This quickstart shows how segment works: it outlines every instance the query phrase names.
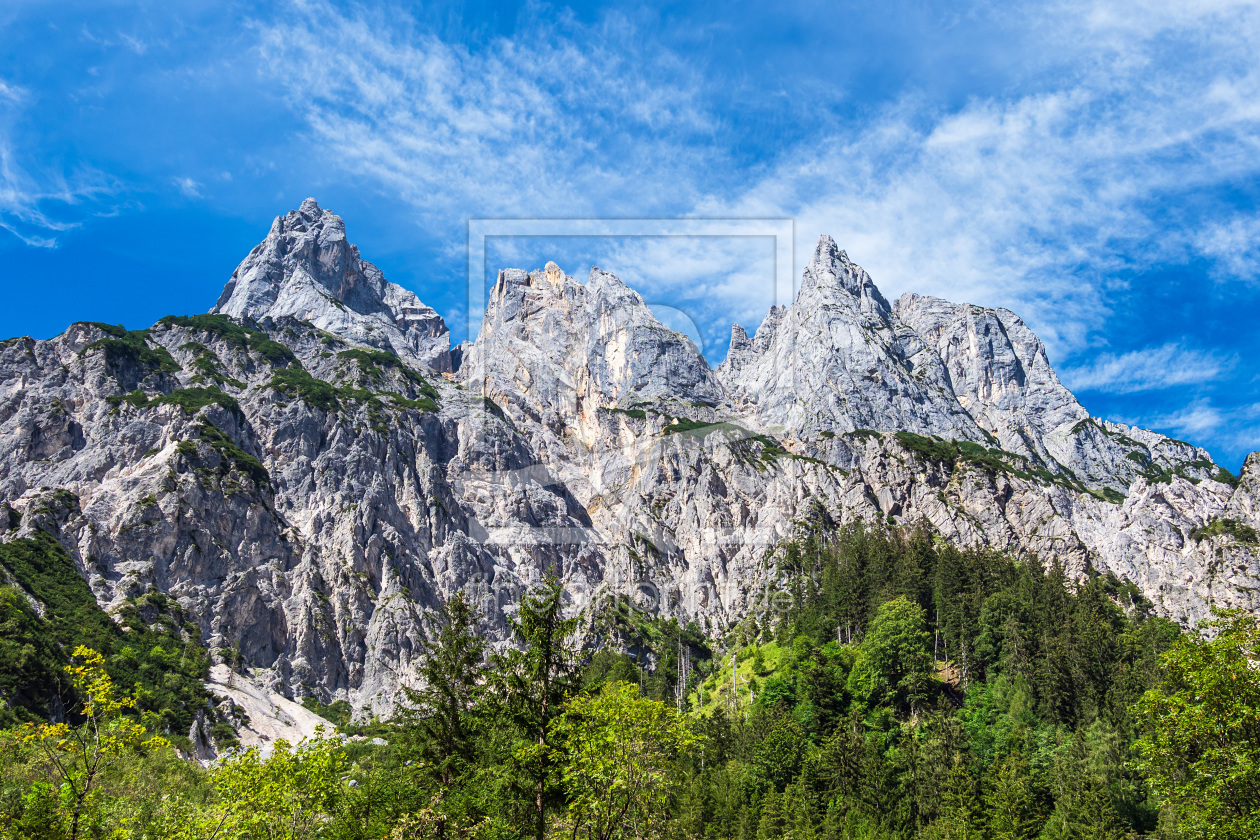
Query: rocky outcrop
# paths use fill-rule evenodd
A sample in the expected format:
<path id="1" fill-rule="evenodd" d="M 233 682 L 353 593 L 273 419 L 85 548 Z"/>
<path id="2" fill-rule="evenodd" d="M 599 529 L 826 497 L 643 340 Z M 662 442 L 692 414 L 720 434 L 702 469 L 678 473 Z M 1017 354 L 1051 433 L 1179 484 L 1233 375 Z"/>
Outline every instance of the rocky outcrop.
<path id="1" fill-rule="evenodd" d="M 898 300 L 894 313 L 900 321 L 914 330 L 940 357 L 951 389 L 960 404 L 1003 449 L 1033 458 L 1053 472 L 1075 476 L 1091 487 L 1110 487 L 1122 491 L 1140 477 L 1149 478 L 1160 471 L 1178 470 L 1199 480 L 1217 475 L 1207 451 L 1151 432 L 1094 420 L 1061 382 L 1049 364 L 1043 344 L 1014 313 L 908 294 Z"/>
<path id="2" fill-rule="evenodd" d="M 262 694 L 349 701 L 360 714 L 389 712 L 432 622 L 432 608 L 459 590 L 478 604 L 485 633 L 499 645 L 519 593 L 550 573 L 561 578 L 570 609 L 590 616 L 615 595 L 720 632 L 755 608 L 776 576 L 775 547 L 821 512 L 835 522 L 925 523 L 956 545 L 993 547 L 1043 562 L 1059 559 L 1076 575 L 1108 571 L 1133 581 L 1164 615 L 1193 623 L 1215 604 L 1257 609 L 1260 455 L 1252 455 L 1235 490 L 1203 451 L 1150 432 L 1090 418 L 1055 377 L 1039 341 L 1013 314 L 910 296 L 890 307 L 866 273 L 824 237 L 792 306 L 773 308 L 753 338 L 735 328 L 730 356 L 713 372 L 690 340 L 659 323 L 637 293 L 599 268 L 582 284 L 555 267 L 500 272 L 476 341 L 460 346 L 454 376 L 442 321 L 358 257 L 338 218 L 310 202 L 282 218 L 236 272 L 213 315 L 165 319 L 144 332 L 80 323 L 47 342 L 23 338 L 0 343 L 0 512 L 0 540 L 45 530 L 65 545 L 102 604 L 110 608 L 155 588 L 176 597 L 220 662 L 239 663 Z"/>
<path id="3" fill-rule="evenodd" d="M 719 370 L 736 401 L 763 428 L 798 438 L 815 436 L 821 432 L 851 432 L 857 430 L 906 430 L 922 434 L 981 441 L 986 437 L 949 387 L 949 380 L 939 356 L 913 330 L 900 323 L 865 271 L 850 261 L 829 236 L 822 238 L 806 270 L 796 299 L 786 311 L 774 308 L 748 348 L 738 348 L 732 363 Z"/>
<path id="4" fill-rule="evenodd" d="M 391 351 L 416 366 L 442 371 L 451 370 L 449 332 L 442 318 L 410 291 L 387 281 L 376 266 L 361 259 L 357 248 L 347 241 L 343 220 L 308 197 L 297 210 L 275 219 L 266 239 L 254 248 L 233 274 L 212 312 L 255 321 L 293 317 L 351 341 Z"/>

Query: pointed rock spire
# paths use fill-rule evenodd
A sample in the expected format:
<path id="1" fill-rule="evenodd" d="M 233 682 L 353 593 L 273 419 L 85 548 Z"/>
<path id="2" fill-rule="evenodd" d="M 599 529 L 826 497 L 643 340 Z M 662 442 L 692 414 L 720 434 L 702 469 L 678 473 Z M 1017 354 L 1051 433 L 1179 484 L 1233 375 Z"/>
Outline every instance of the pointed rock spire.
<path id="1" fill-rule="evenodd" d="M 797 303 L 804 303 L 843 300 L 846 295 L 858 299 L 862 311 L 880 320 L 887 321 L 891 315 L 891 307 L 862 267 L 850 261 L 846 252 L 838 248 L 831 236 L 824 234 L 820 237 L 814 253 L 804 272 L 801 286 L 797 296 Z"/>
<path id="2" fill-rule="evenodd" d="M 314 198 L 306 198 L 299 208 L 275 219 L 266 239 L 254 248 L 233 274 L 212 312 L 260 321 L 266 318 L 294 317 L 352 342 L 391 350 L 406 361 L 438 370 L 450 370 L 449 332 L 441 317 L 409 291 L 387 281 L 376 266 L 360 258 L 358 249 L 347 241 L 342 218 L 320 207 Z"/>

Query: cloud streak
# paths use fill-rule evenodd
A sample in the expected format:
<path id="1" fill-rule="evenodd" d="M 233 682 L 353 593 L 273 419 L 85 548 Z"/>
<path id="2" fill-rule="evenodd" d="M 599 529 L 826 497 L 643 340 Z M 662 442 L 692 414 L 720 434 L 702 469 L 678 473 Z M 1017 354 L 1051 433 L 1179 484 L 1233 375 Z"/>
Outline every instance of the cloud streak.
<path id="1" fill-rule="evenodd" d="M 0 80 L 0 227 L 30 247 L 56 248 L 58 234 L 77 227 L 84 212 L 89 212 L 96 201 L 116 191 L 111 179 L 94 169 L 85 169 L 69 174 L 55 169 L 42 171 L 29 169 L 29 157 L 14 139 L 14 128 L 32 97 L 26 90 Z"/>
<path id="2" fill-rule="evenodd" d="M 635 42 L 633 27 L 616 16 L 573 39 L 539 28 L 474 49 L 416 31 L 413 23 L 386 22 L 365 9 L 346 15 L 327 3 L 299 5 L 279 23 L 258 23 L 258 51 L 266 76 L 282 85 L 292 105 L 306 116 L 309 139 L 335 160 L 413 205 L 428 220 L 444 224 L 468 215 L 589 216 L 621 204 L 641 215 L 662 207 L 661 178 L 671 178 L 678 189 L 667 192 L 670 212 L 692 203 L 698 153 L 688 151 L 690 139 L 705 133 L 714 119 L 695 98 L 701 82 L 675 56 Z"/>
<path id="3" fill-rule="evenodd" d="M 1175 342 L 1159 346 L 1120 354 L 1104 353 L 1099 355 L 1086 365 L 1065 369 L 1061 375 L 1064 382 L 1075 391 L 1105 391 L 1115 394 L 1126 394 L 1185 386 L 1203 386 L 1218 380 L 1234 366 L 1236 359 L 1228 358 L 1216 353 L 1186 348 Z"/>
<path id="4" fill-rule="evenodd" d="M 1056 358 L 1071 357 L 1098 342 L 1117 274 L 1195 258 L 1212 260 L 1223 278 L 1253 278 L 1255 217 L 1222 218 L 1220 208 L 1202 206 L 1204 195 L 1260 173 L 1260 63 L 1252 46 L 1260 37 L 1254 5 L 1146 3 L 1140 15 L 1114 3 L 1065 3 L 1034 12 L 1008 12 L 1029 36 L 1026 81 L 1019 93 L 971 100 L 949 110 L 911 90 L 855 124 L 818 111 L 813 132 L 783 148 L 765 149 L 766 161 L 734 179 L 729 117 L 689 63 L 615 16 L 588 27 L 561 21 L 472 49 L 361 10 L 351 15 L 319 2 L 297 6 L 278 23 L 256 23 L 262 65 L 305 118 L 309 141 L 381 189 L 408 201 L 429 224 L 444 225 L 469 214 L 514 216 L 667 215 L 797 217 L 797 275 L 822 231 L 833 234 L 889 294 L 912 291 L 1015 309 L 1041 334 Z M 707 315 L 719 321 L 749 320 L 745 300 L 757 279 L 715 285 Z M 660 262 L 607 266 L 628 274 L 660 272 L 661 285 L 672 279 Z M 609 251 L 626 260 L 635 256 L 625 247 Z M 674 288 L 684 290 L 692 278 L 678 275 Z"/>

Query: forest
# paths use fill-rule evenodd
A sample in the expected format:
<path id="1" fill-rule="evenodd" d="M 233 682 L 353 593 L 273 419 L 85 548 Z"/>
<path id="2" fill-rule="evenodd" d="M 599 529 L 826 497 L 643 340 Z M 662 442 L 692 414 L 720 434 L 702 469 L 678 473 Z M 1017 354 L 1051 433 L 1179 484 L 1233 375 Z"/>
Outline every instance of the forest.
<path id="1" fill-rule="evenodd" d="M 213 700 L 201 684 L 210 658 L 174 602 L 154 592 L 107 617 L 53 541 L 20 540 L 0 547 L 7 576 L 45 605 L 40 616 L 15 586 L 0 589 L 0 837 L 39 840 L 94 838 L 345 838 L 532 840 L 778 840 L 1165 838 L 1252 838 L 1260 836 L 1260 631 L 1254 616 L 1225 612 L 1189 631 L 1158 617 L 1130 583 L 1097 574 L 1076 580 L 1061 567 L 950 546 L 923 528 L 837 526 L 819 516 L 767 560 L 778 594 L 719 637 L 651 614 L 631 602 L 605 601 L 595 615 L 567 616 L 554 579 L 524 596 L 510 621 L 514 647 L 491 652 L 471 605 L 456 597 L 444 607 L 423 656 L 419 679 L 390 720 L 351 721 L 344 704 L 307 703 L 329 719 L 326 737 L 299 744 L 278 743 L 269 756 L 236 747 L 228 720 L 214 726 L 223 755 L 208 768 L 182 758 L 192 717 Z"/>

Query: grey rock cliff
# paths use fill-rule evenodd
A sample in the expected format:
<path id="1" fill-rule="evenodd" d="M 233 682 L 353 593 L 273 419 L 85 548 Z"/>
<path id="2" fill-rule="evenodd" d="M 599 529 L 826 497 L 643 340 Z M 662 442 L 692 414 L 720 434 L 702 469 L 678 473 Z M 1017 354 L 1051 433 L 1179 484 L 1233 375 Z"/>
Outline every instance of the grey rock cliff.
<path id="1" fill-rule="evenodd" d="M 799 437 L 825 432 L 896 429 L 983 441 L 984 434 L 953 393 L 939 356 L 911 329 L 901 324 L 866 272 L 847 258 L 830 237 L 822 237 L 808 266 L 794 303 L 786 311 L 773 308 L 749 346 L 737 348 L 735 358 L 719 372 L 737 401 L 763 427 Z"/>
<path id="2" fill-rule="evenodd" d="M 256 320 L 289 316 L 359 343 L 389 350 L 414 364 L 440 371 L 451 370 L 449 332 L 442 318 L 410 291 L 387 281 L 376 266 L 361 259 L 357 248 L 347 241 L 343 220 L 308 197 L 298 209 L 275 219 L 266 239 L 254 248 L 233 274 L 212 312 Z"/>
<path id="3" fill-rule="evenodd" d="M 213 318 L 168 319 L 129 337 L 103 325 L 77 324 L 51 340 L 11 339 L 0 347 L 0 500 L 22 514 L 0 516 L 0 540 L 46 530 L 66 546 L 101 603 L 109 607 L 154 588 L 177 597 L 218 659 L 240 657 L 261 687 L 286 695 L 348 700 L 360 714 L 390 712 L 441 601 L 462 590 L 480 607 L 483 633 L 504 645 L 506 620 L 521 591 L 551 573 L 561 577 L 570 609 L 590 617 L 610 597 L 636 593 L 644 607 L 694 620 L 717 633 L 754 610 L 777 575 L 775 548 L 821 511 L 835 522 L 926 523 L 955 545 L 994 547 L 1043 562 L 1058 558 L 1076 575 L 1109 571 L 1133 581 L 1162 614 L 1193 623 L 1215 604 L 1257 609 L 1258 550 L 1233 523 L 1260 529 L 1260 453 L 1250 456 L 1236 488 L 1221 482 L 1207 453 L 1160 435 L 1090 418 L 1055 377 L 1039 341 L 1014 315 L 907 295 L 891 308 L 866 273 L 824 237 L 792 307 L 773 308 L 752 339 L 736 328 L 728 361 L 713 372 L 690 340 L 659 323 L 638 294 L 604 270 L 579 283 L 555 267 L 500 272 L 476 341 L 460 346 L 458 372 L 447 375 L 449 338 L 436 314 L 382 277 L 346 243 L 340 219 L 308 202 L 280 219 L 232 277 Z M 957 458 L 940 460 L 922 443 L 957 441 Z"/>

